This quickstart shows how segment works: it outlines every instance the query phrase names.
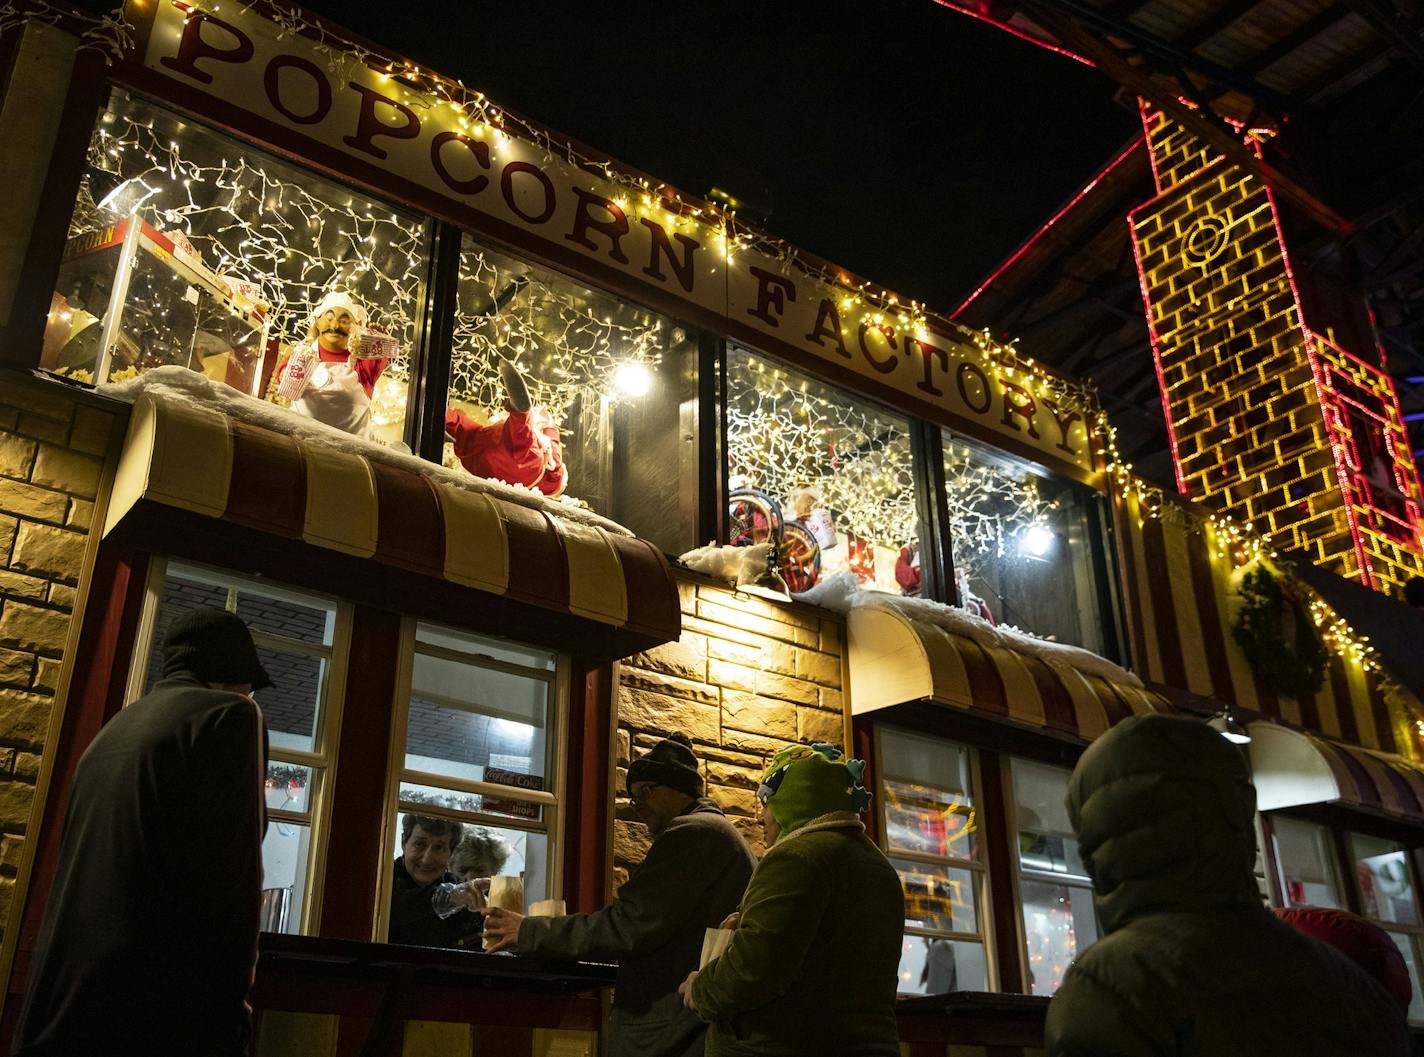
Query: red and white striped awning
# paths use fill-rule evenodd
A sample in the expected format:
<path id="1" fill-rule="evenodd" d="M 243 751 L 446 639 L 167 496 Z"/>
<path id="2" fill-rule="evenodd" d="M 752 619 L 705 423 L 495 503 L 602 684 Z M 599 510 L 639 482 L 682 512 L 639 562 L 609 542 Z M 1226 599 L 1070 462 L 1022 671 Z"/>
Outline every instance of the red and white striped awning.
<path id="1" fill-rule="evenodd" d="M 1158 695 L 1128 681 L 1130 675 L 1116 680 L 1068 666 L 1052 666 L 1033 654 L 1006 646 L 984 645 L 967 635 L 913 617 L 890 604 L 871 602 L 853 607 L 847 619 L 852 710 L 858 714 L 913 701 L 927 700 L 1072 740 L 1090 741 L 1133 714 L 1169 710 Z"/>
<path id="2" fill-rule="evenodd" d="M 535 502 L 527 506 L 402 464 L 284 434 L 193 403 L 146 391 L 136 399 L 108 508 L 105 532 L 107 536 L 140 501 L 159 503 L 306 543 L 635 633 L 644 649 L 648 640 L 669 641 L 681 634 L 676 582 L 661 550 L 647 541 L 560 516 Z"/>
<path id="3" fill-rule="evenodd" d="M 1249 750 L 1259 811 L 1318 804 L 1333 804 L 1417 824 L 1424 824 L 1424 769 L 1404 757 L 1334 741 L 1268 721 L 1258 721 L 1248 726 L 1252 737 Z"/>

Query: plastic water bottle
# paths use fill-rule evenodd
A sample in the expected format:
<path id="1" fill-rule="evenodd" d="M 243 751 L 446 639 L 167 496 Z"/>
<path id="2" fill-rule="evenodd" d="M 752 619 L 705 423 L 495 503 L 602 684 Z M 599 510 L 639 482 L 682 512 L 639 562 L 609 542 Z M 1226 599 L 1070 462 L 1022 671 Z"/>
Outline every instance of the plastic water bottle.
<path id="1" fill-rule="evenodd" d="M 463 904 L 452 900 L 452 896 L 455 892 L 467 889 L 468 883 L 457 884 L 443 882 L 436 887 L 432 895 L 432 907 L 437 916 L 442 919 L 449 918 L 459 911 L 469 909 Z"/>

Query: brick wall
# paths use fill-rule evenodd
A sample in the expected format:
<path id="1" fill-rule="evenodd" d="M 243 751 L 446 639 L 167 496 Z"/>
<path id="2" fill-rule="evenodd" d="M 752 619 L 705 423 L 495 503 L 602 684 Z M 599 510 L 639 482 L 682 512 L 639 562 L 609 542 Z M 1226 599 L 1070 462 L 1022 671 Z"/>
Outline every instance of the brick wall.
<path id="1" fill-rule="evenodd" d="M 117 414 L 66 388 L 9 372 L 0 377 L 0 930 L 7 925 L 53 707 L 59 690 L 66 648 L 102 476 L 116 425 Z"/>
<path id="2" fill-rule="evenodd" d="M 679 640 L 623 661 L 619 675 L 614 859 L 615 885 L 625 879 L 628 865 L 642 860 L 648 841 L 645 827 L 635 819 L 624 791 L 627 765 L 669 732 L 685 731 L 702 761 L 709 791 L 756 850 L 762 848 L 755 792 L 765 755 L 790 741 L 844 743 L 844 704 L 842 689 L 843 620 L 837 615 L 803 605 L 781 604 L 734 592 L 709 580 L 687 579 L 679 584 L 684 628 Z"/>

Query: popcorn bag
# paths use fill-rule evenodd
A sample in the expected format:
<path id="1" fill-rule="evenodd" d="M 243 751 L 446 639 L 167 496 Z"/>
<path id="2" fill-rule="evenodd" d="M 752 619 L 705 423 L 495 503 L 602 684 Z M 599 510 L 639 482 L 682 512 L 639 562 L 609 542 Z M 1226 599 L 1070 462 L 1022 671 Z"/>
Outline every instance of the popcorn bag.
<path id="1" fill-rule="evenodd" d="M 706 967 L 708 963 L 724 954 L 730 944 L 735 932 L 733 929 L 707 928 L 704 934 L 704 939 L 699 964 L 699 970 Z"/>
<path id="2" fill-rule="evenodd" d="M 400 343 L 395 337 L 375 327 L 368 326 L 357 328 L 352 336 L 349 345 L 352 354 L 358 359 L 394 358 L 400 350 Z"/>

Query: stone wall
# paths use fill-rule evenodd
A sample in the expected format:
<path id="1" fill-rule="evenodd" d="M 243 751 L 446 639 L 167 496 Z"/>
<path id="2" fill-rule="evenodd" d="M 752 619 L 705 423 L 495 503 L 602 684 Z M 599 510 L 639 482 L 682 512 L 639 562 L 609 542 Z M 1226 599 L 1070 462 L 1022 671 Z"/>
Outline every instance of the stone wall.
<path id="1" fill-rule="evenodd" d="M 755 792 L 766 753 L 792 741 L 845 744 L 845 705 L 842 692 L 844 625 L 840 616 L 804 605 L 782 604 L 733 591 L 710 580 L 687 578 L 679 584 L 683 623 L 681 639 L 623 661 L 619 674 L 614 862 L 615 885 L 625 879 L 628 865 L 641 860 L 649 840 L 644 826 L 635 819 L 625 793 L 626 768 L 631 760 L 672 730 L 687 733 L 702 761 L 709 791 L 759 853 L 761 836 Z"/>
<path id="2" fill-rule="evenodd" d="M 59 384 L 41 382 L 21 373 L 5 372 L 0 375 L 0 930 L 7 926 L 54 705 L 61 690 L 64 660 L 82 574 L 107 454 L 116 438 L 116 413 Z"/>

